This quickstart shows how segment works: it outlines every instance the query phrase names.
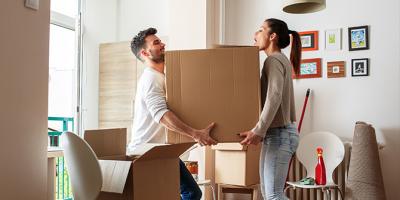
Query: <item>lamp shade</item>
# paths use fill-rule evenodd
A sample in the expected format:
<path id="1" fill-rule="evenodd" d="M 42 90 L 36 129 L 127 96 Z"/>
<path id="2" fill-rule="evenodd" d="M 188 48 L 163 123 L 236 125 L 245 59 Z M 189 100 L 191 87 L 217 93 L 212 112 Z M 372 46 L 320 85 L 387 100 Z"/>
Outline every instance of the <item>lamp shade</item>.
<path id="1" fill-rule="evenodd" d="M 316 12 L 322 10 L 326 7 L 325 0 L 283 0 L 283 11 L 288 13 L 299 14 Z"/>

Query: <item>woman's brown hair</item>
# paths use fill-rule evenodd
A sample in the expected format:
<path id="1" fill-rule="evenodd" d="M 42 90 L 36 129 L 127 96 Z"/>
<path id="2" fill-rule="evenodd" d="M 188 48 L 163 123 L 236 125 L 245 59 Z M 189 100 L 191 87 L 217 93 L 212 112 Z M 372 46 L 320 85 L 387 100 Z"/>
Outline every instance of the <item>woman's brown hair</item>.
<path id="1" fill-rule="evenodd" d="M 287 24 L 283 21 L 278 19 L 272 18 L 266 20 L 265 21 L 268 25 L 270 29 L 270 34 L 275 33 L 277 34 L 278 38 L 278 47 L 282 49 L 287 47 L 290 43 L 290 36 L 288 35 L 292 35 L 292 43 L 291 47 L 290 60 L 294 69 L 294 73 L 298 74 L 300 70 L 301 54 L 301 42 L 299 33 L 295 31 L 291 30 L 289 30 Z"/>

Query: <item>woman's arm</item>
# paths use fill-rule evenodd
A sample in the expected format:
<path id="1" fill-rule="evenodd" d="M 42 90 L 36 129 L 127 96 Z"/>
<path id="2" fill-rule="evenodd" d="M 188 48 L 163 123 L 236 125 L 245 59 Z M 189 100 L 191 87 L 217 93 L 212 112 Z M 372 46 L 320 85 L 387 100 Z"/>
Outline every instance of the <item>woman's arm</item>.
<path id="1" fill-rule="evenodd" d="M 282 97 L 284 81 L 284 72 L 283 65 L 275 58 L 272 57 L 267 60 L 263 69 L 262 73 L 266 73 L 267 77 L 268 86 L 267 90 L 265 103 L 258 122 L 256 126 L 252 130 L 255 134 L 259 136 L 264 137 L 273 120 L 282 101 Z"/>

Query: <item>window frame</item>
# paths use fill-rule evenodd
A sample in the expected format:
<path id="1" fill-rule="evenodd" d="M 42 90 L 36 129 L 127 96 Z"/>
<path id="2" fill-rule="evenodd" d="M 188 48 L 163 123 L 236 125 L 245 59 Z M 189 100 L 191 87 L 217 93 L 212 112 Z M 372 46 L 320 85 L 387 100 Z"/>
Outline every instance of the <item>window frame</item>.
<path id="1" fill-rule="evenodd" d="M 83 0 L 78 0 L 78 9 L 76 17 L 74 18 L 58 12 L 56 11 L 50 11 L 50 24 L 62 27 L 70 30 L 75 31 L 76 49 L 76 67 L 77 75 L 76 73 L 77 86 L 76 90 L 77 94 L 76 109 L 74 124 L 75 128 L 75 133 L 79 135 L 83 135 L 83 123 L 82 101 L 82 73 L 83 69 L 82 68 L 83 64 L 82 60 L 83 56 L 83 45 L 82 38 L 83 40 L 82 23 L 81 13 L 82 7 L 81 5 Z"/>

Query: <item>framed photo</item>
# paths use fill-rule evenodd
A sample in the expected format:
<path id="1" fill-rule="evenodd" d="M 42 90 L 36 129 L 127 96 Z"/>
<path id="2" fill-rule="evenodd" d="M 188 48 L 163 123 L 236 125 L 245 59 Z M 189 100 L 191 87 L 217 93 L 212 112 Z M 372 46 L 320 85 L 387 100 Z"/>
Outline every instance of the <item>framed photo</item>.
<path id="1" fill-rule="evenodd" d="M 327 77 L 330 78 L 334 78 L 345 77 L 345 61 L 337 61 L 333 62 L 328 62 L 327 65 Z"/>
<path id="2" fill-rule="evenodd" d="M 360 59 L 352 59 L 352 76 L 369 76 L 369 62 L 368 58 L 364 58 Z"/>
<path id="3" fill-rule="evenodd" d="M 297 79 L 310 78 L 317 78 L 322 77 L 321 64 L 321 58 L 316 58 L 312 59 L 305 59 L 301 61 L 300 69 L 299 74 L 297 74 L 293 73 L 293 78 Z"/>
<path id="4" fill-rule="evenodd" d="M 302 46 L 302 51 L 311 51 L 318 50 L 318 31 L 307 31 L 305 32 L 299 32 Z"/>
<path id="5" fill-rule="evenodd" d="M 368 26 L 360 26 L 356 27 L 352 27 L 348 28 L 349 46 L 349 51 L 362 50 L 370 49 L 369 48 L 369 39 Z"/>
<path id="6" fill-rule="evenodd" d="M 341 29 L 334 29 L 330 30 L 326 30 L 325 33 L 325 49 L 328 50 L 341 50 L 341 45 L 342 41 L 341 36 Z"/>

